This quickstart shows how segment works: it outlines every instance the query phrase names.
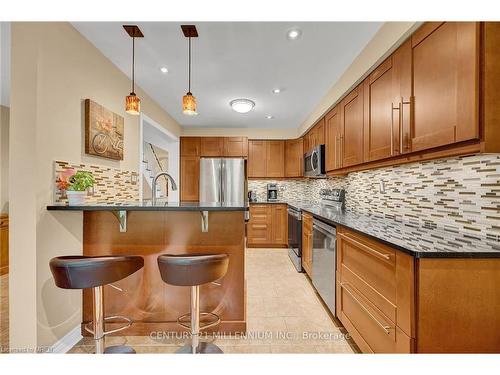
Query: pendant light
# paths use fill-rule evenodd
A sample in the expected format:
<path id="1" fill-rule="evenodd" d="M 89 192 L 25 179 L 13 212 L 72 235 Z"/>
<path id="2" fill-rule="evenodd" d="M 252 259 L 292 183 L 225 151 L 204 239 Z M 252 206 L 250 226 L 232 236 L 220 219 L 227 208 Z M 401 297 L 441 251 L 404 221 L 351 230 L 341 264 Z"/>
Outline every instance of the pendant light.
<path id="1" fill-rule="evenodd" d="M 198 33 L 195 25 L 181 25 L 184 36 L 188 38 L 188 46 L 189 50 L 188 59 L 188 92 L 183 97 L 182 103 L 183 113 L 186 115 L 197 115 L 196 104 L 196 97 L 193 96 L 191 92 L 191 39 L 193 37 L 198 37 Z"/>
<path id="2" fill-rule="evenodd" d="M 144 36 L 138 26 L 134 25 L 122 25 L 132 39 L 132 90 L 130 95 L 126 96 L 125 105 L 125 109 L 127 113 L 134 115 L 139 115 L 140 111 L 140 99 L 136 96 L 135 91 L 135 38 Z"/>

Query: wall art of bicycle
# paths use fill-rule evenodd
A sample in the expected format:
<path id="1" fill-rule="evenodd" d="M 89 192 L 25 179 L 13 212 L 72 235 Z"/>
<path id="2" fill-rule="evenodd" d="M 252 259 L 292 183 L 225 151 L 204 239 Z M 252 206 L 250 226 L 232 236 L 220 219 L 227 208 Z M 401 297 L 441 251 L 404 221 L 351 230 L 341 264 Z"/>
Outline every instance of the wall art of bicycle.
<path id="1" fill-rule="evenodd" d="M 124 118 L 90 99 L 85 99 L 85 152 L 88 154 L 116 160 L 123 160 L 124 150 Z"/>

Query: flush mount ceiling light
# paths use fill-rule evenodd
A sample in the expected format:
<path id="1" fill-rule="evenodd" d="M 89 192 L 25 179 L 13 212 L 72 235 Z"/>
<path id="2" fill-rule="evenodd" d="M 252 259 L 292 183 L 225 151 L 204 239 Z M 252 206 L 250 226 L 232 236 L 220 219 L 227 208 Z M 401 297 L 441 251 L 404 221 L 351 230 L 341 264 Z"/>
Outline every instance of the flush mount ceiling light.
<path id="1" fill-rule="evenodd" d="M 247 113 L 253 109 L 256 103 L 251 100 L 247 99 L 234 99 L 229 103 L 232 108 L 235 112 L 242 113 Z"/>
<path id="2" fill-rule="evenodd" d="M 287 39 L 291 40 L 295 40 L 299 38 L 300 38 L 301 34 L 302 34 L 301 30 L 297 28 L 294 28 L 287 31 Z"/>
<path id="3" fill-rule="evenodd" d="M 135 91 L 135 38 L 140 38 L 144 37 L 140 29 L 135 25 L 123 25 L 124 28 L 129 35 L 132 39 L 132 90 L 130 95 L 126 96 L 125 107 L 126 112 L 133 115 L 138 115 L 140 112 L 140 99 L 136 96 Z"/>
<path id="4" fill-rule="evenodd" d="M 188 50 L 189 48 L 188 57 L 188 92 L 183 97 L 182 103 L 183 109 L 183 113 L 186 115 L 197 115 L 196 105 L 196 97 L 193 96 L 190 89 L 191 79 L 191 37 L 198 37 L 198 33 L 195 25 L 181 25 L 184 36 L 188 38 Z"/>
<path id="5" fill-rule="evenodd" d="M 273 119 L 274 117 L 272 115 L 268 115 L 267 114 L 266 119 Z"/>
<path id="6" fill-rule="evenodd" d="M 161 66 L 160 71 L 165 74 L 168 73 L 168 68 L 166 67 L 162 67 Z"/>
<path id="7" fill-rule="evenodd" d="M 271 91 L 275 94 L 279 94 L 281 91 L 281 89 L 277 88 L 276 88 Z"/>

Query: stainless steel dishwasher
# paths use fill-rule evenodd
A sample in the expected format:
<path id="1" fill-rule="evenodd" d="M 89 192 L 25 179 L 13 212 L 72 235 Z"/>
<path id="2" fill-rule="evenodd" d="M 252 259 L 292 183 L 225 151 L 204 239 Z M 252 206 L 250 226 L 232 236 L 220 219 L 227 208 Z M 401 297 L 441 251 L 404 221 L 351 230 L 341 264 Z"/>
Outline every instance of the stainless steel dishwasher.
<path id="1" fill-rule="evenodd" d="M 313 242 L 312 265 L 312 281 L 315 288 L 333 315 L 335 316 L 335 299 L 336 267 L 336 228 L 314 218 L 313 223 Z"/>

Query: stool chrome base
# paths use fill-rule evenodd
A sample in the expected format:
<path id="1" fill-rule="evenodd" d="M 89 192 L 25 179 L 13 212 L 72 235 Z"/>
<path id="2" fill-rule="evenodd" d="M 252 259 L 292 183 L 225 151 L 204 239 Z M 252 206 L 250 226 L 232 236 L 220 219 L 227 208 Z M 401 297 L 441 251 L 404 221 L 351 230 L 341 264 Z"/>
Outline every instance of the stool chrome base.
<path id="1" fill-rule="evenodd" d="M 191 343 L 185 345 L 177 350 L 176 353 L 180 354 L 223 354 L 223 351 L 217 345 L 210 343 L 204 342 L 200 342 L 196 348 L 196 351 L 193 353 L 193 348 Z"/>

